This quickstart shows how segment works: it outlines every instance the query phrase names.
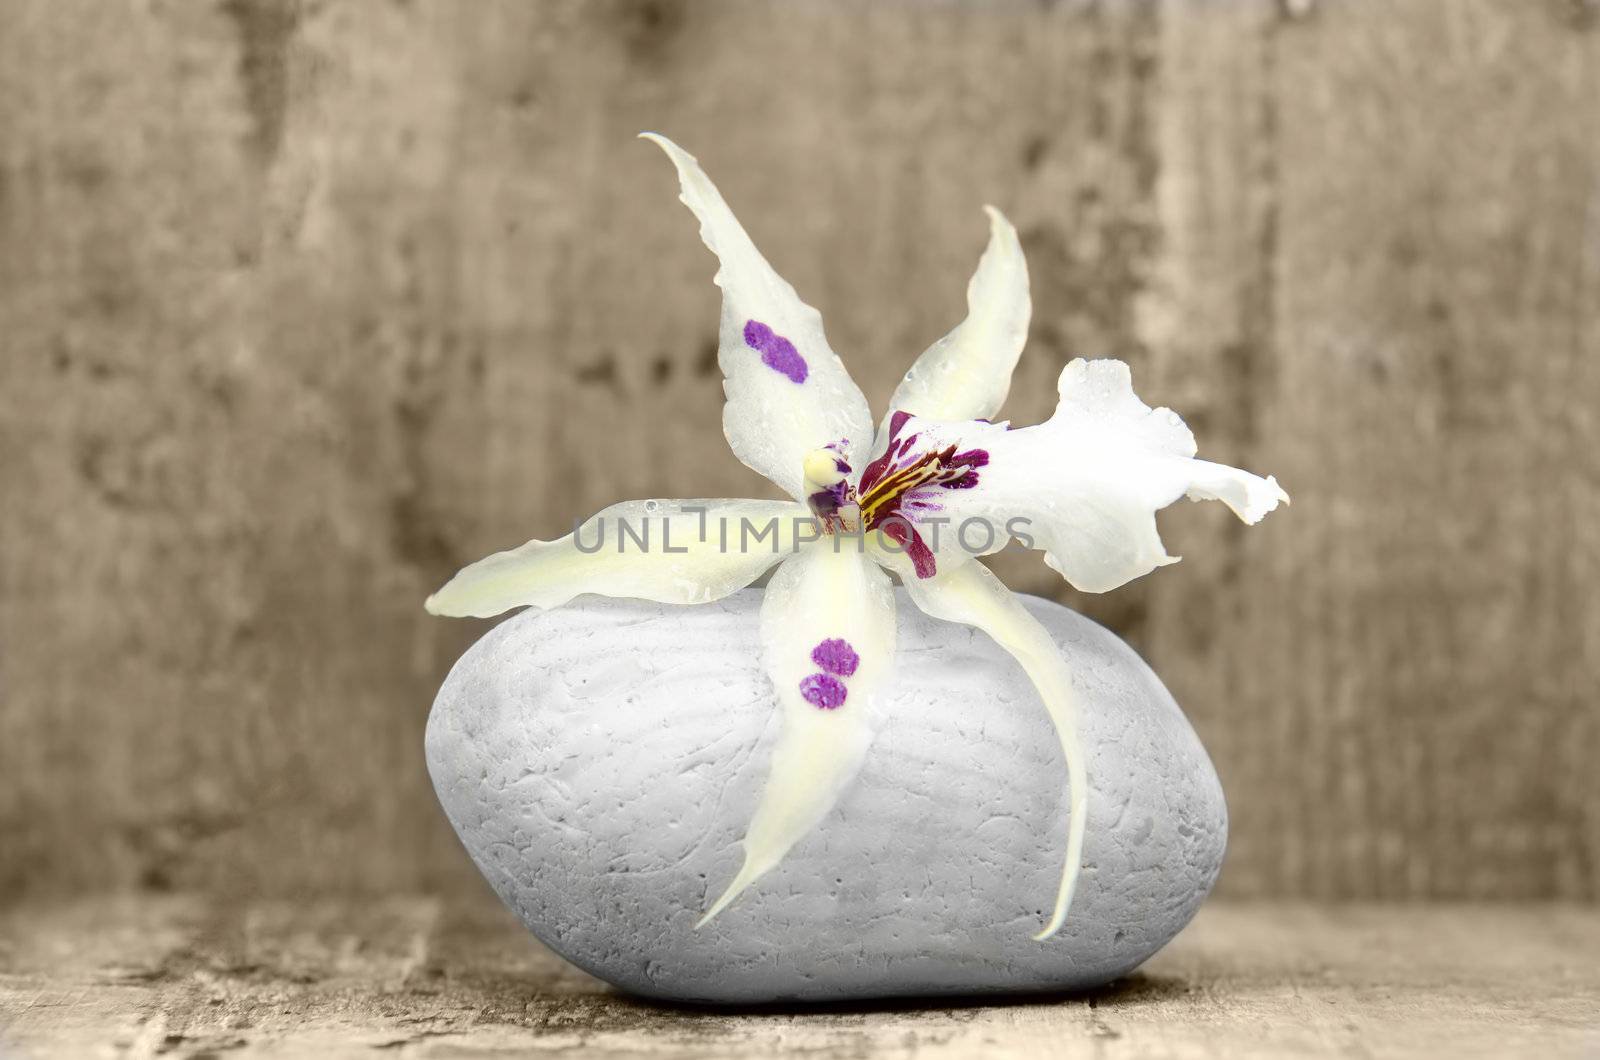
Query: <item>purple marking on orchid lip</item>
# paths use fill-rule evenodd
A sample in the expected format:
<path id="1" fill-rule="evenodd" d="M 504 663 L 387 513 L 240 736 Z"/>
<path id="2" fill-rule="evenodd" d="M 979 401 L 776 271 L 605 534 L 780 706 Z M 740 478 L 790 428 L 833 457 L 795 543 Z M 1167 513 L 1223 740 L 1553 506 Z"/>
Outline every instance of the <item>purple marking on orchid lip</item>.
<path id="1" fill-rule="evenodd" d="M 751 348 L 761 353 L 763 363 L 797 384 L 805 383 L 809 373 L 808 364 L 790 340 L 776 333 L 767 325 L 751 318 L 743 329 L 744 342 Z"/>
<path id="2" fill-rule="evenodd" d="M 991 457 L 985 449 L 972 449 L 954 454 L 951 460 L 952 464 L 962 464 L 974 468 L 987 466 Z"/>
<path id="3" fill-rule="evenodd" d="M 882 524 L 882 532 L 889 538 L 901 546 L 912 563 L 915 575 L 920 579 L 932 578 L 937 572 L 936 558 L 920 534 L 902 518 L 895 517 Z"/>
<path id="4" fill-rule="evenodd" d="M 822 710 L 834 710 L 844 703 L 848 695 L 845 685 L 837 678 L 828 674 L 817 673 L 806 676 L 798 685 L 803 698 L 812 705 Z"/>
<path id="5" fill-rule="evenodd" d="M 882 454 L 866 466 L 856 487 L 865 530 L 878 530 L 898 544 L 911 561 L 918 578 L 930 578 L 937 572 L 937 557 L 911 522 L 942 510 L 938 490 L 966 490 L 980 485 L 980 470 L 990 463 L 990 453 L 979 447 L 958 452 L 956 444 L 944 444 L 939 431 L 918 429 L 901 436 L 914 417 L 900 410 L 891 414 L 889 437 Z"/>
<path id="6" fill-rule="evenodd" d="M 829 638 L 818 643 L 811 653 L 811 659 L 822 670 L 844 677 L 848 677 L 854 674 L 860 662 L 859 656 L 847 640 L 840 638 Z"/>
<path id="7" fill-rule="evenodd" d="M 913 450 L 912 445 L 921 435 L 914 434 L 893 443 L 887 451 L 864 470 L 858 486 L 863 508 L 873 513 L 873 523 L 890 513 L 901 503 L 901 498 L 913 496 L 918 491 L 936 487 L 948 489 L 969 489 L 979 484 L 978 469 L 988 466 L 991 457 L 986 450 L 975 448 L 957 453 L 954 444 L 941 449 Z"/>
<path id="8" fill-rule="evenodd" d="M 836 471 L 841 474 L 848 475 L 852 469 L 849 463 L 842 459 L 836 457 L 835 461 Z"/>
<path id="9" fill-rule="evenodd" d="M 963 467 L 968 469 L 957 477 L 936 483 L 941 487 L 947 489 L 968 489 L 976 486 L 979 481 L 978 468 L 987 466 L 989 459 L 988 451 L 980 449 L 973 449 L 952 455 L 949 460 L 949 466 L 952 470 Z"/>

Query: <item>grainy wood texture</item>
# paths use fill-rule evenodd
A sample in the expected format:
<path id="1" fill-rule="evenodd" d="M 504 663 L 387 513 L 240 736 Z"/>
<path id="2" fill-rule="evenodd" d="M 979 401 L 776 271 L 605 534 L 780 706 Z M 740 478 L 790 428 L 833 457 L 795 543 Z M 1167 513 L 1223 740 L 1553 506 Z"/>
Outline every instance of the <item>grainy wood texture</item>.
<path id="1" fill-rule="evenodd" d="M 1183 410 L 1210 455 L 1281 476 L 1296 506 L 1247 533 L 1222 512 L 1186 505 L 1163 518 L 1178 565 L 1106 599 L 1065 598 L 1126 633 L 1165 677 L 1213 752 L 1234 810 L 1226 895 L 1595 899 L 1600 893 L 1600 720 L 1600 37 L 1592 6 L 1555 0 L 1096 3 L 415 2 L 4 0 L 0 24 L 0 894 L 135 887 L 285 895 L 305 890 L 457 893 L 474 886 L 422 771 L 421 726 L 436 682 L 481 625 L 426 619 L 419 601 L 458 565 L 625 498 L 769 493 L 723 449 L 712 347 L 717 308 L 712 269 L 662 158 L 632 134 L 659 128 L 698 152 L 776 265 L 826 314 L 832 339 L 880 404 L 913 354 L 955 321 L 992 201 L 1019 223 L 1033 270 L 1036 321 L 1008 412 L 1024 423 L 1047 413 L 1054 375 L 1073 354 L 1127 357 L 1145 397 Z M 1004 565 L 1018 588 L 1056 594 L 1058 582 L 1035 562 Z"/>
<path id="2" fill-rule="evenodd" d="M 0 921 L 10 946 L 0 952 L 0 1053 L 42 1060 L 88 1057 L 347 1056 L 465 1057 L 530 1055 L 748 1057 L 795 1053 L 817 1058 L 1094 1056 L 1103 1058 L 1464 1057 L 1592 1058 L 1600 1047 L 1600 914 L 1591 908 L 1539 906 L 1335 907 L 1212 904 L 1180 939 L 1132 978 L 1088 995 L 969 1005 L 933 1004 L 745 1011 L 663 1007 L 631 1001 L 534 944 L 498 906 L 393 897 L 370 903 L 254 903 L 234 908 L 176 895 L 35 907 Z"/>

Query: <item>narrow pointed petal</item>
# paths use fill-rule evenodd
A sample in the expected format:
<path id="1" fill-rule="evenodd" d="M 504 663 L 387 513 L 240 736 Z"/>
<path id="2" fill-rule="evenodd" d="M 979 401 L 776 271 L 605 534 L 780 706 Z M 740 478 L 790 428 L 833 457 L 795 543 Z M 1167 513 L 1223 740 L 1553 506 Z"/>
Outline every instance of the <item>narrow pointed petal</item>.
<path id="1" fill-rule="evenodd" d="M 807 453 L 841 441 L 840 454 L 857 467 L 871 451 L 873 426 L 868 403 L 826 340 L 821 317 L 765 260 L 694 157 L 657 133 L 643 136 L 660 146 L 675 166 L 681 181 L 681 199 L 701 221 L 700 236 L 721 262 L 714 280 L 723 291 L 718 360 L 725 379 L 724 432 L 737 458 L 799 499 L 803 499 L 802 463 Z"/>
<path id="2" fill-rule="evenodd" d="M 879 687 L 892 666 L 895 638 L 894 603 L 890 579 L 849 540 L 833 538 L 812 545 L 784 562 L 769 581 L 760 619 L 764 658 L 782 713 L 782 731 L 774 747 L 766 784 L 745 837 L 743 867 L 699 922 L 706 924 L 773 867 L 828 814 L 858 770 L 872 737 L 874 701 Z"/>
<path id="3" fill-rule="evenodd" d="M 518 548 L 497 553 L 464 568 L 425 602 L 429 613 L 461 617 L 491 617 L 518 606 L 556 607 L 583 593 L 683 604 L 709 603 L 743 587 L 795 550 L 796 537 L 807 538 L 816 529 L 805 506 L 783 501 L 705 499 L 619 502 L 579 525 L 574 533 L 553 541 L 533 540 Z"/>
<path id="4" fill-rule="evenodd" d="M 923 353 L 907 374 L 891 398 L 890 408 L 933 420 L 993 419 L 1005 401 L 1013 372 L 1025 342 L 1031 313 L 1028 272 L 1016 230 L 998 209 L 987 206 L 991 237 L 967 288 L 968 317 Z"/>
<path id="5" fill-rule="evenodd" d="M 1057 732 L 1067 768 L 1070 814 L 1061 880 L 1051 918 L 1035 939 L 1048 939 L 1062 927 L 1070 907 L 1080 868 L 1087 816 L 1088 780 L 1078 728 L 1078 705 L 1067 664 L 1049 633 L 1021 604 L 1017 597 L 980 563 L 957 566 L 930 579 L 904 578 L 904 584 L 913 601 L 930 616 L 979 628 L 1016 659 L 1035 686 Z"/>

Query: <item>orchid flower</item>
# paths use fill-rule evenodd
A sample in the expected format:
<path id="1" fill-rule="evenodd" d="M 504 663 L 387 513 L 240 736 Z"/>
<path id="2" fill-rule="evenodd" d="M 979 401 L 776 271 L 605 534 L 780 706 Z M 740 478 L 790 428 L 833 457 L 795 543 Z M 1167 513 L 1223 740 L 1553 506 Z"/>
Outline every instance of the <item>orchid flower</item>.
<path id="1" fill-rule="evenodd" d="M 977 558 L 1014 541 L 1044 550 L 1046 563 L 1080 591 L 1105 592 L 1171 562 L 1157 532 L 1155 512 L 1182 497 L 1220 500 L 1251 525 L 1288 498 L 1274 480 L 1196 458 L 1194 437 L 1175 412 L 1147 407 L 1133 392 L 1128 366 L 1116 360 L 1074 360 L 1060 373 L 1058 409 L 1044 424 L 1017 429 L 991 421 L 1006 397 L 1032 313 L 1027 272 L 1016 231 L 997 209 L 988 206 L 989 240 L 967 289 L 968 317 L 921 355 L 893 394 L 890 413 L 877 430 L 866 400 L 825 338 L 821 318 L 765 260 L 694 157 L 659 135 L 645 133 L 667 153 L 681 181 L 681 199 L 699 219 L 701 238 L 721 262 L 715 281 L 723 291 L 718 362 L 724 377 L 723 431 L 737 458 L 784 490 L 792 500 L 646 500 L 616 504 L 560 540 L 531 542 L 465 567 L 425 603 L 434 615 L 489 617 L 521 605 L 554 608 L 583 593 L 682 604 L 710 603 L 748 585 L 775 566 L 760 610 L 760 643 L 782 720 L 763 792 L 743 839 L 743 865 L 696 926 L 707 923 L 772 868 L 827 815 L 860 767 L 873 736 L 873 707 L 892 668 L 897 626 L 891 572 L 923 612 L 984 631 L 1022 666 L 1054 724 L 1066 763 L 1070 815 L 1061 882 L 1042 940 L 1060 930 L 1070 906 L 1082 852 L 1088 790 L 1071 674 L 1051 635 Z"/>

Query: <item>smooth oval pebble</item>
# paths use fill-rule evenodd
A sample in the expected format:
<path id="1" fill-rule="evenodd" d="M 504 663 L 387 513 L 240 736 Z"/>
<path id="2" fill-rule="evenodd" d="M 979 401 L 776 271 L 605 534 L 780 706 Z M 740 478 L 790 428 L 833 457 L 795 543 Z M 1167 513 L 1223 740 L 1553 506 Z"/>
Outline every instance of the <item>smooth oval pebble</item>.
<path id="1" fill-rule="evenodd" d="M 1034 942 L 1054 902 L 1067 832 L 1065 765 L 1045 711 L 1017 664 L 980 632 L 927 618 L 897 589 L 899 644 L 893 677 L 875 713 L 876 736 L 861 772 L 830 815 L 775 868 L 702 930 L 693 924 L 741 863 L 740 839 L 760 792 L 779 719 L 769 681 L 758 665 L 759 590 L 692 608 L 592 598 L 547 612 L 524 612 L 495 627 L 459 660 L 438 695 L 426 731 L 427 762 L 441 803 L 470 855 L 498 894 L 538 938 L 574 964 L 628 992 L 679 1001 L 733 1003 L 1082 990 L 1125 976 L 1173 937 L 1194 915 L 1217 876 L 1226 843 L 1226 807 L 1213 766 L 1175 701 L 1134 651 L 1109 631 L 1053 602 L 1022 597 L 1066 652 L 1081 699 L 1090 796 L 1082 873 L 1067 923 L 1055 938 Z"/>

